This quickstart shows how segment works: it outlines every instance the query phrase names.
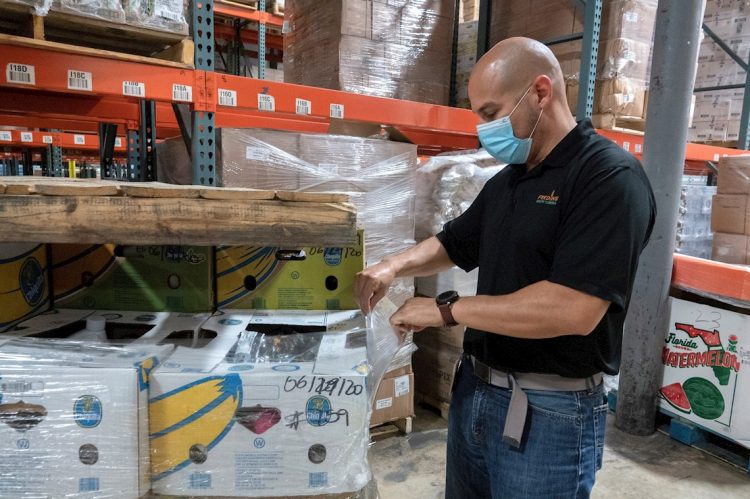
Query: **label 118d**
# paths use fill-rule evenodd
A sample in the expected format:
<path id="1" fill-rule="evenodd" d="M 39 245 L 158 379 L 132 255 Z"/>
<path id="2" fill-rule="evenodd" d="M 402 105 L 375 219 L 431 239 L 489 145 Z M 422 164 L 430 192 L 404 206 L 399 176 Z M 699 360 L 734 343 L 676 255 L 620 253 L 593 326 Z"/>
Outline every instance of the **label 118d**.
<path id="1" fill-rule="evenodd" d="M 9 83 L 14 83 L 30 85 L 35 85 L 35 67 L 31 65 L 15 63 L 8 63 L 6 67 L 6 81 Z"/>

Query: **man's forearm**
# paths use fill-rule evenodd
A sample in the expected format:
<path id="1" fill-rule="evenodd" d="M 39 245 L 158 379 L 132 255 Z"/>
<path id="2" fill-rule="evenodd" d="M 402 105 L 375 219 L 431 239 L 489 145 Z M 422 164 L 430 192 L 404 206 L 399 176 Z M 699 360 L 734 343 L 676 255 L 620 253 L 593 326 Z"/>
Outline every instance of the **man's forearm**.
<path id="1" fill-rule="evenodd" d="M 384 263 L 391 265 L 397 277 L 414 277 L 429 276 L 450 268 L 454 266 L 444 247 L 436 237 L 432 237 L 411 248 L 404 252 L 385 259 Z"/>
<path id="2" fill-rule="evenodd" d="M 534 339 L 542 339 L 568 335 L 587 335 L 594 329 L 606 312 L 609 303 L 596 297 L 559 285 L 544 280 L 508 295 L 492 296 L 463 297 L 453 305 L 452 312 L 455 319 L 459 324 L 475 329 L 519 338 Z"/>

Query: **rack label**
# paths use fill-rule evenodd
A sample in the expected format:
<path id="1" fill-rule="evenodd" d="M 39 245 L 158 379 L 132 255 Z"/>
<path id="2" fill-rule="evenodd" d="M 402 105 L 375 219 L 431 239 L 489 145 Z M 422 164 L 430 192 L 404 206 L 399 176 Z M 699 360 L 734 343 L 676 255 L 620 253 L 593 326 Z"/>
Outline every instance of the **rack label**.
<path id="1" fill-rule="evenodd" d="M 178 101 L 188 102 L 192 102 L 192 86 L 181 84 L 173 84 L 173 88 L 172 92 L 173 96 L 173 100 Z"/>
<path id="2" fill-rule="evenodd" d="M 67 88 L 73 90 L 93 91 L 92 78 L 92 73 L 74 70 L 68 70 L 68 81 Z"/>
<path id="3" fill-rule="evenodd" d="M 258 94 L 258 109 L 262 111 L 266 111 L 275 112 L 275 100 L 274 96 L 267 94 Z"/>
<path id="4" fill-rule="evenodd" d="M 12 141 L 12 136 L 10 131 L 0 131 L 0 141 Z"/>
<path id="5" fill-rule="evenodd" d="M 79 145 L 85 145 L 85 136 L 83 135 L 77 134 L 75 135 L 74 136 L 74 144 Z"/>
<path id="6" fill-rule="evenodd" d="M 296 114 L 303 115 L 311 115 L 311 101 L 298 98 L 296 98 Z"/>
<path id="7" fill-rule="evenodd" d="M 42 142 L 46 144 L 52 144 L 53 142 L 53 137 L 48 135 L 44 135 L 42 138 Z"/>
<path id="8" fill-rule="evenodd" d="M 30 85 L 35 85 L 35 67 L 31 65 L 15 63 L 8 63 L 6 67 L 6 81 L 9 83 L 14 83 Z"/>
<path id="9" fill-rule="evenodd" d="M 118 136 L 115 140 L 115 147 L 122 147 L 122 139 L 119 137 Z"/>
<path id="10" fill-rule="evenodd" d="M 225 106 L 236 107 L 237 105 L 237 92 L 232 90 L 224 89 L 218 89 L 219 105 Z"/>
<path id="11" fill-rule="evenodd" d="M 345 118 L 344 117 L 344 105 L 342 104 L 330 104 L 330 118 L 341 119 Z"/>
<path id="12" fill-rule="evenodd" d="M 21 135 L 21 142 L 33 142 L 33 134 L 30 132 L 22 132 Z"/>
<path id="13" fill-rule="evenodd" d="M 123 95 L 137 97 L 145 97 L 145 84 L 141 82 L 129 81 L 123 81 Z"/>

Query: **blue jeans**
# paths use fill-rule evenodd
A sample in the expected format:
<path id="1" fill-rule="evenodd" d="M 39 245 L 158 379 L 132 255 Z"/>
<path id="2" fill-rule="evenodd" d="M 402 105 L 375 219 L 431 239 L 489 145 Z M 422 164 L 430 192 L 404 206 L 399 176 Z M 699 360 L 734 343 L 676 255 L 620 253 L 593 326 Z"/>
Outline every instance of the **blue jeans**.
<path id="1" fill-rule="evenodd" d="M 447 452 L 446 499 L 489 499 L 534 498 L 545 499 L 588 498 L 594 485 L 596 470 L 601 469 L 607 409 L 606 398 L 601 385 L 589 391 L 561 392 L 526 390 L 529 404 L 525 434 L 519 450 L 502 442 L 506 414 L 511 396 L 510 390 L 493 386 L 474 376 L 472 362 L 464 360 L 454 382 L 454 389 L 450 407 Z"/>

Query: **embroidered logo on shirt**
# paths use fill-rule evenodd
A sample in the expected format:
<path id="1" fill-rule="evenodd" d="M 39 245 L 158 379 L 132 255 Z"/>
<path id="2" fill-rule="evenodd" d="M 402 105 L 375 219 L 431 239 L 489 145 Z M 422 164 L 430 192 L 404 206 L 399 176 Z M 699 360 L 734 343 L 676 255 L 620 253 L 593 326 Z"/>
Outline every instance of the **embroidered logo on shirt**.
<path id="1" fill-rule="evenodd" d="M 536 201 L 537 204 L 556 205 L 559 199 L 559 196 L 555 194 L 555 189 L 548 195 L 539 195 Z"/>

